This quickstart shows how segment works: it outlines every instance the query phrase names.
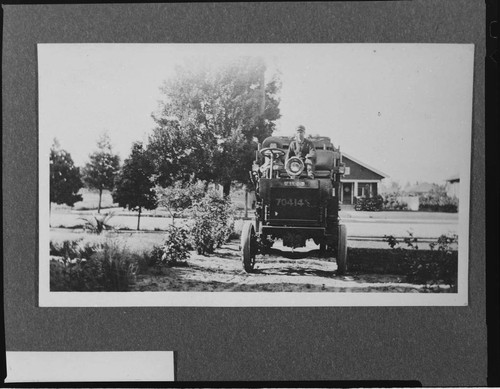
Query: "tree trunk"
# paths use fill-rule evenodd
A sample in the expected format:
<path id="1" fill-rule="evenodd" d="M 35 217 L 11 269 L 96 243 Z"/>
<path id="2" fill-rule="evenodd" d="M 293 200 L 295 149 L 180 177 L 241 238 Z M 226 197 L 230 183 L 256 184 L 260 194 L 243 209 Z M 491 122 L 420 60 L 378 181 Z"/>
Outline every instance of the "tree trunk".
<path id="1" fill-rule="evenodd" d="M 137 226 L 137 230 L 140 230 L 140 221 L 141 211 L 141 207 L 139 207 L 138 220 Z"/>
<path id="2" fill-rule="evenodd" d="M 248 218 L 248 190 L 249 189 L 245 188 L 245 209 L 244 207 L 245 211 L 245 218 Z"/>
<path id="3" fill-rule="evenodd" d="M 230 193 L 231 183 L 231 181 L 226 181 L 228 182 L 224 182 L 223 187 L 223 193 L 224 197 L 228 197 Z"/>
<path id="4" fill-rule="evenodd" d="M 99 196 L 98 209 L 98 213 L 100 213 L 101 207 L 102 191 L 102 189 L 99 189 Z"/>

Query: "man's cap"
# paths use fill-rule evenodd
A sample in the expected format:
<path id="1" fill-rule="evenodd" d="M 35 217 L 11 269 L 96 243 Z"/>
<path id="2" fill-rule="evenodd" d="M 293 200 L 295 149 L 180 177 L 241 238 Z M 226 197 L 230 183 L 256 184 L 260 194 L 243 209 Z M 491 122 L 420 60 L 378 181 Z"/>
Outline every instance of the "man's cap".
<path id="1" fill-rule="evenodd" d="M 305 132 L 305 127 L 302 125 L 300 125 L 296 127 L 296 132 L 302 131 L 300 132 Z"/>

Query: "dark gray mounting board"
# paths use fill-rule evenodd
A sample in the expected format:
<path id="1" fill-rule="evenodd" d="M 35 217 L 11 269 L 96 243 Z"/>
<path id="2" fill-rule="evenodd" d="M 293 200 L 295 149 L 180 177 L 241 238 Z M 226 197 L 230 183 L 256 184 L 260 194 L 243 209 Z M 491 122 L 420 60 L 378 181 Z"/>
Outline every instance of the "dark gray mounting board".
<path id="1" fill-rule="evenodd" d="M 485 1 L 429 1 L 294 3 L 102 4 L 70 5 L 4 5 L 3 80 L 3 139 L 4 285 L 6 349 L 10 351 L 66 351 L 175 350 L 177 354 L 177 379 L 181 381 L 241 380 L 419 380 L 425 386 L 486 386 L 485 236 L 484 165 L 485 134 L 484 105 Z M 100 43 L 116 43 L 310 43 L 474 43 L 475 47 L 470 229 L 469 305 L 465 307 L 241 308 L 38 308 L 37 158 L 38 154 L 37 43 Z"/>

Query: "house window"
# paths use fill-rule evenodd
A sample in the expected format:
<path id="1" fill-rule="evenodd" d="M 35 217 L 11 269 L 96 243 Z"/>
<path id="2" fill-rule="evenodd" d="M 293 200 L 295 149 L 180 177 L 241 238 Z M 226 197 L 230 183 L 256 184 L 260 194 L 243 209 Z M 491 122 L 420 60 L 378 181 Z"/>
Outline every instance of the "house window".
<path id="1" fill-rule="evenodd" d="M 375 183 L 358 183 L 357 197 L 372 197 L 377 196 L 377 184 Z"/>

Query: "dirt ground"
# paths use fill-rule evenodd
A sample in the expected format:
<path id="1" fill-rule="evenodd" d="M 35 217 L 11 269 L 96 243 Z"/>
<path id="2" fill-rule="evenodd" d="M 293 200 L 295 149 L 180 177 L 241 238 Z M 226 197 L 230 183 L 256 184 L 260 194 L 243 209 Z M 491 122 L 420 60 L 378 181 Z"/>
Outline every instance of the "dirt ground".
<path id="1" fill-rule="evenodd" d="M 208 256 L 203 256 L 193 253 L 185 265 L 163 269 L 153 269 L 147 274 L 138 275 L 132 291 L 199 291 L 290 292 L 408 292 L 413 293 L 440 292 L 447 292 L 448 288 L 444 285 L 431 287 L 406 283 L 403 276 L 374 274 L 349 274 L 342 276 L 336 274 L 337 267 L 334 259 L 311 257 L 303 259 L 288 259 L 282 256 L 274 255 L 258 255 L 254 273 L 246 273 L 242 266 L 239 248 L 239 241 L 232 241 L 220 249 L 215 254 Z"/>

